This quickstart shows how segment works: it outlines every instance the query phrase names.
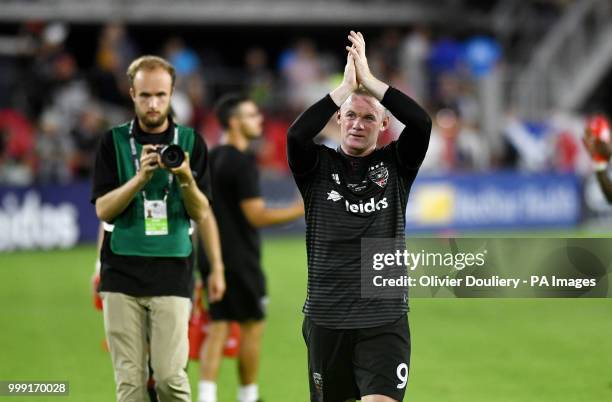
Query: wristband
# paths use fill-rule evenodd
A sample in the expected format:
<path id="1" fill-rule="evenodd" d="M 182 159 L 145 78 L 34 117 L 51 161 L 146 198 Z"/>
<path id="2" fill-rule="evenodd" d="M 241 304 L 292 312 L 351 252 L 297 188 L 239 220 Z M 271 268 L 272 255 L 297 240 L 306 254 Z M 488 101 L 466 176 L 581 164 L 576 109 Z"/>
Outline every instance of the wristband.
<path id="1" fill-rule="evenodd" d="M 593 161 L 593 163 L 594 171 L 598 172 L 602 172 L 607 170 L 608 162 L 606 161 Z"/>
<path id="2" fill-rule="evenodd" d="M 179 180 L 179 185 L 181 188 L 185 188 L 190 186 L 193 181 L 193 179 L 185 183 L 181 183 Z"/>

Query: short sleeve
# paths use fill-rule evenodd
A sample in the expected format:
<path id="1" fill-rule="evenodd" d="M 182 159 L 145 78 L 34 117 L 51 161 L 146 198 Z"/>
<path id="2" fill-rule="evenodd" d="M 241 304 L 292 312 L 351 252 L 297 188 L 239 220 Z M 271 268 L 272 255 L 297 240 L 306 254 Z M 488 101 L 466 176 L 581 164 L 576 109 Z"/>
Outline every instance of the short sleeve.
<path id="1" fill-rule="evenodd" d="M 199 188 L 209 200 L 212 200 L 212 194 L 208 153 L 208 149 L 205 142 L 201 136 L 196 132 L 192 151 L 192 155 L 190 155 L 190 164 L 194 178 Z"/>
<path id="2" fill-rule="evenodd" d="M 261 197 L 261 194 L 259 182 L 259 175 L 254 156 L 247 154 L 243 154 L 241 157 L 241 161 L 236 165 L 240 168 L 234 170 L 234 181 L 236 186 L 235 188 L 238 200 L 242 201 L 242 200 Z"/>
<path id="3" fill-rule="evenodd" d="M 103 136 L 100 141 L 96 155 L 93 172 L 93 180 L 91 198 L 91 203 L 95 204 L 96 199 L 120 186 L 117 164 L 117 158 L 113 138 L 112 131 L 108 131 Z"/>

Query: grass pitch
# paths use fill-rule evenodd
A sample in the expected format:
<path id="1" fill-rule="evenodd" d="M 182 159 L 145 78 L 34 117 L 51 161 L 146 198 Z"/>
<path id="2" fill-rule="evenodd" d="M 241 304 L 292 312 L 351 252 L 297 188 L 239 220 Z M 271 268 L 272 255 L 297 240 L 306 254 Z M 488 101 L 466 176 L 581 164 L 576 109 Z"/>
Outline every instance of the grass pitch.
<path id="1" fill-rule="evenodd" d="M 599 402 L 612 401 L 612 301 L 608 299 L 535 299 L 515 300 L 485 299 L 416 299 L 411 301 L 410 319 L 413 347 L 410 378 L 405 400 L 419 402 Z M 95 257 L 94 246 L 82 246 L 71 250 L 0 254 L 0 380 L 70 380 L 70 397 L 0 397 L 0 400 L 102 402 L 114 401 L 114 383 L 109 354 L 102 349 L 103 333 L 102 314 L 92 309 L 90 281 Z M 301 335 L 301 310 L 306 288 L 305 248 L 302 237 L 264 240 L 264 266 L 267 272 L 270 297 L 269 316 L 264 342 L 260 386 L 262 397 L 266 402 L 307 402 L 308 396 L 305 347 Z M 220 402 L 236 401 L 236 361 L 224 360 L 219 381 Z M 192 361 L 189 370 L 194 396 L 197 383 L 198 364 Z"/>

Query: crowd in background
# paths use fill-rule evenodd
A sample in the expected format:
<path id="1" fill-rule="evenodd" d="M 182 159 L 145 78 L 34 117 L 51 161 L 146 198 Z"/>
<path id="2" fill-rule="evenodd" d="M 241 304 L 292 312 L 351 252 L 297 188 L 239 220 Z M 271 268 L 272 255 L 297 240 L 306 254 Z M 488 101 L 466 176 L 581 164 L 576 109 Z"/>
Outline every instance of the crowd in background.
<path id="1" fill-rule="evenodd" d="M 57 23 L 26 23 L 22 27 L 12 56 L 0 56 L 0 163 L 0 183 L 19 185 L 38 183 L 60 183 L 89 178 L 98 141 L 107 128 L 130 118 L 132 109 L 125 72 L 130 61 L 141 54 L 138 44 L 129 36 L 129 30 L 119 24 L 110 24 L 99 29 L 93 60 L 81 66 L 65 43 L 71 33 L 69 25 Z M 368 39 L 368 58 L 374 74 L 384 81 L 412 96 L 429 111 L 434 123 L 430 148 L 422 170 L 434 173 L 510 169 L 537 172 L 550 170 L 584 172 L 588 169 L 588 159 L 580 145 L 582 119 L 564 115 L 543 116 L 540 122 L 526 122 L 514 117 L 509 109 L 497 133 L 484 133 L 481 127 L 481 107 L 477 89 L 478 82 L 504 63 L 504 52 L 492 38 L 477 38 L 475 60 L 471 65 L 465 53 L 471 49 L 465 39 L 442 37 L 426 27 L 412 27 L 408 29 L 387 29 Z M 269 175 L 288 174 L 285 150 L 286 130 L 297 115 L 340 83 L 344 61 L 338 54 L 329 52 L 307 37 L 297 38 L 274 59 L 264 47 L 252 47 L 245 52 L 242 65 L 229 65 L 212 49 L 200 49 L 176 36 L 167 39 L 157 51 L 177 68 L 177 83 L 172 105 L 177 122 L 195 127 L 212 147 L 221 140 L 221 129 L 214 115 L 214 101 L 226 90 L 240 90 L 249 93 L 261 107 L 265 116 L 265 133 L 256 150 L 262 170 Z M 318 140 L 331 147 L 338 146 L 338 128 L 330 121 Z M 403 128 L 394 120 L 389 130 L 379 138 L 380 146 L 393 140 Z M 478 65 L 478 57 L 487 59 L 487 65 Z"/>

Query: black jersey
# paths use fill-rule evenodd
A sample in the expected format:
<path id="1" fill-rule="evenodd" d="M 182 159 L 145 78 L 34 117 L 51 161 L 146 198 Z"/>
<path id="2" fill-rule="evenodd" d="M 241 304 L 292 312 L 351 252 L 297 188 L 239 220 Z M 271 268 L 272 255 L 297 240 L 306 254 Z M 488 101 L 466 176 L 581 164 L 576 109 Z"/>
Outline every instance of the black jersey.
<path id="1" fill-rule="evenodd" d="M 352 157 L 343 153 L 341 149 L 334 150 L 321 145 L 316 145 L 311 141 L 338 108 L 329 95 L 303 113 L 289 130 L 288 139 L 289 163 L 305 203 L 306 235 L 308 262 L 308 288 L 303 312 L 319 325 L 330 328 L 345 329 L 374 327 L 395 321 L 409 309 L 405 297 L 395 299 L 361 298 L 361 238 L 390 238 L 403 239 L 405 227 L 405 212 L 409 191 L 427 149 L 431 124 L 429 117 L 415 102 L 397 90 L 390 88 L 381 101 L 406 127 L 398 140 L 363 157 Z"/>
<path id="2" fill-rule="evenodd" d="M 215 199 L 213 210 L 218 223 L 222 250 L 222 255 L 226 271 L 232 271 L 237 273 L 252 274 L 261 271 L 260 262 L 261 241 L 258 229 L 251 225 L 242 211 L 240 204 L 243 200 L 261 197 L 258 168 L 253 154 L 242 152 L 231 145 L 220 145 L 210 151 L 210 167 L 212 183 L 212 189 Z M 199 260 L 204 272 L 208 272 L 208 263 L 202 248 Z"/>

